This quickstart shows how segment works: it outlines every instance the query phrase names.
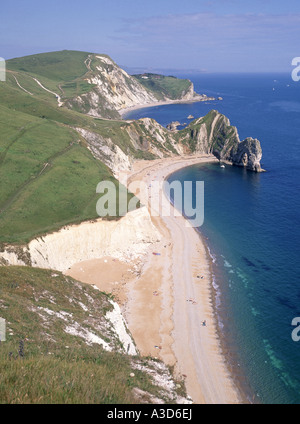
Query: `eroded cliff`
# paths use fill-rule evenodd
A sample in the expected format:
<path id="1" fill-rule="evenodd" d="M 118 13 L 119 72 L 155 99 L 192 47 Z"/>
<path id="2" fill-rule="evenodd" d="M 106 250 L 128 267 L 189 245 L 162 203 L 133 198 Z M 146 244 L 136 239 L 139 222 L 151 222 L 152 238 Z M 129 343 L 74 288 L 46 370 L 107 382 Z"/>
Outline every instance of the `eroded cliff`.
<path id="1" fill-rule="evenodd" d="M 85 139 L 88 147 L 95 157 L 106 163 L 116 176 L 119 171 L 130 170 L 133 159 L 146 158 L 159 158 L 187 154 L 212 154 L 220 160 L 258 172 L 262 171 L 260 163 L 262 156 L 262 151 L 260 143 L 257 139 L 250 138 L 240 141 L 237 128 L 230 125 L 229 119 L 217 111 L 213 110 L 205 116 L 194 120 L 184 130 L 168 130 L 151 118 L 143 118 L 136 121 L 124 121 L 120 128 L 122 132 L 123 142 L 119 143 L 119 135 L 111 133 L 111 137 L 105 137 L 99 134 L 79 128 L 76 129 Z"/>
<path id="2" fill-rule="evenodd" d="M 260 143 L 257 139 L 250 138 L 240 141 L 237 128 L 231 125 L 229 119 L 215 110 L 212 110 L 204 117 L 199 118 L 191 122 L 184 130 L 177 132 L 176 137 L 179 143 L 183 143 L 189 147 L 191 153 L 210 153 L 217 157 L 220 161 L 226 161 L 234 165 L 244 167 L 252 171 L 258 172 L 262 171 L 260 163 L 262 156 L 262 151 Z"/>
<path id="3" fill-rule="evenodd" d="M 179 88 L 175 92 L 174 96 L 166 90 L 165 91 L 154 89 L 150 86 L 148 87 L 141 83 L 142 80 L 130 75 L 118 66 L 112 59 L 105 55 L 97 55 L 96 54 L 88 56 L 88 70 L 84 79 L 91 88 L 87 92 L 66 100 L 65 105 L 71 108 L 95 117 L 114 118 L 119 117 L 118 111 L 138 105 L 145 105 L 157 102 L 163 100 L 167 101 L 172 100 L 191 101 L 198 95 L 194 92 L 194 87 L 191 81 L 175 79 Z M 183 90 L 179 90 L 183 82 L 184 85 Z"/>
<path id="4" fill-rule="evenodd" d="M 160 241 L 161 235 L 152 223 L 149 213 L 146 207 L 142 207 L 126 214 L 127 215 L 118 220 L 113 220 L 109 221 L 100 219 L 84 222 L 78 225 L 73 225 L 62 228 L 61 230 L 33 240 L 27 245 L 21 247 L 11 246 L 4 246 L 0 254 L 0 264 L 5 265 L 30 265 L 34 267 L 53 269 L 64 272 L 74 264 L 87 260 L 109 256 L 123 260 L 134 260 L 139 258 L 145 254 L 150 244 Z"/>

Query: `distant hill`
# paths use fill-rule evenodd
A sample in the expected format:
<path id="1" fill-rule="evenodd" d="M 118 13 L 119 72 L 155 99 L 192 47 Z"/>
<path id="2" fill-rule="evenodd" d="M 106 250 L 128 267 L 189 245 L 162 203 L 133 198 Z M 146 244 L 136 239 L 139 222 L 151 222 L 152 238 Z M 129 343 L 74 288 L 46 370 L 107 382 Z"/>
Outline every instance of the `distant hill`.
<path id="1" fill-rule="evenodd" d="M 150 77 L 148 85 L 140 76 L 132 77 L 123 70 L 107 55 L 75 51 L 60 51 L 51 53 L 46 53 L 8 60 L 7 65 L 9 70 L 20 72 L 38 78 L 48 88 L 60 96 L 63 104 L 70 108 L 96 117 L 115 118 L 119 117 L 118 110 L 132 106 L 163 100 L 178 100 L 188 97 L 193 98 L 194 94 L 193 85 L 190 81 L 167 77 L 159 84 L 150 84 Z"/>
<path id="2" fill-rule="evenodd" d="M 85 52 L 64 50 L 66 51 L 51 52 L 33 55 L 8 60 L 7 65 L 8 69 L 23 72 L 40 76 L 59 82 L 67 81 L 71 81 L 86 74 L 87 68 L 85 64 L 85 61 L 89 53 Z"/>
<path id="3" fill-rule="evenodd" d="M 193 97 L 194 89 L 192 84 L 190 80 L 184 79 L 179 79 L 173 76 L 166 76 L 158 74 L 148 73 L 133 75 L 142 85 L 151 91 L 155 93 L 156 97 L 161 100 L 168 98 L 174 100 L 182 98 L 186 96 Z"/>

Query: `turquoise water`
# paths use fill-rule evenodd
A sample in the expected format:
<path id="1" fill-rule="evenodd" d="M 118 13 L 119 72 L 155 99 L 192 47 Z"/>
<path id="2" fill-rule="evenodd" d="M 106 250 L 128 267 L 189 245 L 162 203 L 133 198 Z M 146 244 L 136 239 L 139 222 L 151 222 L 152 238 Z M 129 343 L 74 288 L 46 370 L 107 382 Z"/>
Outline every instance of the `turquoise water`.
<path id="1" fill-rule="evenodd" d="M 127 114 L 127 118 L 152 117 L 163 125 L 175 120 L 186 123 L 189 113 L 196 117 L 205 115 L 210 109 L 216 109 L 225 114 L 238 129 L 241 140 L 248 136 L 258 138 L 261 142 L 263 150 L 262 164 L 267 173 L 255 174 L 236 167 L 228 166 L 224 169 L 214 164 L 189 167 L 179 171 L 171 176 L 171 180 L 205 181 L 205 221 L 200 230 L 207 240 L 214 262 L 214 287 L 219 315 L 219 327 L 225 337 L 229 360 L 251 400 L 266 403 L 300 403 L 300 342 L 294 342 L 291 337 L 293 318 L 300 316 L 300 226 L 300 195 L 300 84 L 292 81 L 290 75 L 265 75 L 200 75 L 192 77 L 196 91 L 225 98 L 221 102 L 168 105 L 140 110 Z"/>

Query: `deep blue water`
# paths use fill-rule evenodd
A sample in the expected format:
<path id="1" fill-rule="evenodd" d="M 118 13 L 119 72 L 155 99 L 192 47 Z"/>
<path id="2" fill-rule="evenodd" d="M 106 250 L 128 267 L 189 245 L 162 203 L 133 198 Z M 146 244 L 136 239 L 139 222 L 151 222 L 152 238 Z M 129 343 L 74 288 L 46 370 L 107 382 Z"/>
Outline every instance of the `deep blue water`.
<path id="1" fill-rule="evenodd" d="M 228 166 L 224 169 L 217 165 L 205 165 L 186 168 L 172 175 L 171 179 L 195 181 L 200 180 L 205 182 L 205 221 L 200 231 L 205 236 L 215 262 L 214 271 L 220 329 L 225 334 L 226 348 L 229 360 L 251 399 L 264 403 L 300 403 L 300 342 L 294 342 L 291 337 L 293 318 L 300 316 L 300 158 L 300 84 L 292 81 L 290 75 L 198 75 L 191 78 L 197 92 L 221 97 L 225 100 L 208 103 L 182 104 L 163 106 L 139 110 L 127 115 L 128 118 L 152 117 L 163 125 L 175 120 L 186 123 L 189 113 L 195 117 L 204 116 L 210 109 L 216 109 L 225 114 L 238 129 L 241 141 L 248 136 L 260 139 L 263 151 L 262 166 L 268 172 L 260 174 L 251 173 L 240 168 Z"/>

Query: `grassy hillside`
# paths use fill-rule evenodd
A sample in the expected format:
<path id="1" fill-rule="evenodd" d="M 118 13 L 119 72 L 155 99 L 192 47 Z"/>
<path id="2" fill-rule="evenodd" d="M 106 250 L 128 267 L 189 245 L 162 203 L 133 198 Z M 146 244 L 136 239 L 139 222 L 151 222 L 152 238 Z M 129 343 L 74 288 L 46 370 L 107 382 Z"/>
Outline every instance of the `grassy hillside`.
<path id="1" fill-rule="evenodd" d="M 171 99 L 177 99 L 187 92 L 191 85 L 191 81 L 184 79 L 179 79 L 175 77 L 171 76 L 164 76 L 159 74 L 145 73 L 146 74 L 133 75 L 140 83 L 155 94 L 158 99 L 162 99 L 166 96 Z"/>
<path id="2" fill-rule="evenodd" d="M 85 63 L 89 54 L 88 52 L 72 51 L 63 51 L 53 52 L 34 55 L 13 59 L 7 61 L 7 70 L 15 71 L 19 74 L 36 77 L 51 90 L 57 90 L 66 97 L 70 97 L 83 92 L 87 92 L 92 89 L 91 85 L 83 82 L 82 78 L 89 71 Z"/>
<path id="3" fill-rule="evenodd" d="M 0 148 L 0 242 L 24 242 L 35 236 L 60 227 L 68 223 L 81 221 L 97 217 L 96 210 L 96 203 L 100 196 L 96 194 L 96 185 L 103 180 L 111 180 L 118 184 L 107 167 L 101 162 L 96 160 L 84 145 L 77 132 L 58 122 L 14 111 L 0 105 L 0 131 L 1 135 Z"/>
<path id="4" fill-rule="evenodd" d="M 167 402 L 173 402 L 177 395 L 175 391 L 170 394 L 155 384 L 144 368 L 156 369 L 155 361 L 137 357 L 130 357 L 118 351 L 121 347 L 106 316 L 107 312 L 112 309 L 109 296 L 89 286 L 78 282 L 57 272 L 25 267 L 0 267 L 0 316 L 7 321 L 6 341 L 0 343 L 0 403 L 130 403 L 149 402 L 151 396 L 157 396 Z M 110 352 L 105 350 L 98 344 L 89 342 L 81 335 L 89 332 L 97 336 L 115 348 Z M 71 327 L 76 328 L 79 335 L 72 334 L 67 330 Z M 143 399 L 137 396 L 137 389 L 144 391 Z"/>
<path id="5" fill-rule="evenodd" d="M 77 51 L 69 51 L 65 50 L 65 51 L 52 52 L 12 59 L 8 61 L 8 69 L 20 71 L 45 77 L 59 82 L 62 81 L 69 81 L 85 74 L 87 70 L 84 62 L 89 53 Z"/>
<path id="6" fill-rule="evenodd" d="M 73 51 L 64 50 L 64 51 L 45 53 L 34 55 L 13 59 L 7 61 L 7 67 L 8 73 L 14 74 L 18 81 L 23 88 L 33 94 L 43 95 L 52 100 L 53 103 L 57 102 L 54 95 L 46 92 L 32 79 L 37 78 L 46 88 L 61 96 L 63 101 L 70 101 L 75 97 L 92 91 L 94 85 L 87 82 L 87 78 L 94 74 L 95 68 L 92 62 L 95 61 L 95 55 L 87 52 Z M 107 117 L 118 117 L 117 113 L 110 112 Z M 103 116 L 105 116 L 105 110 L 103 110 Z M 100 55 L 105 58 L 107 55 Z"/>
<path id="7" fill-rule="evenodd" d="M 113 67 L 119 67 L 106 55 L 97 55 L 89 52 L 73 51 L 64 50 L 64 51 L 45 53 L 13 59 L 7 61 L 7 69 L 16 73 L 23 80 L 27 77 L 25 88 L 29 87 L 33 88 L 35 83 L 30 81 L 30 77 L 36 77 L 49 89 L 55 91 L 65 99 L 70 99 L 75 96 L 87 93 L 93 89 L 93 84 L 88 83 L 85 79 L 96 73 L 101 77 L 96 67 L 100 65 L 105 71 L 108 76 L 111 72 Z M 136 80 L 153 93 L 159 100 L 166 96 L 172 99 L 180 98 L 191 86 L 191 81 L 170 76 L 165 76 L 157 74 L 147 73 L 146 74 L 133 76 Z M 130 77 L 124 75 L 127 85 L 131 85 Z M 109 59 L 110 64 L 105 62 L 106 58 Z"/>
<path id="8" fill-rule="evenodd" d="M 86 142 L 74 128 L 80 127 L 111 138 L 124 152 L 136 154 L 127 134 L 123 134 L 122 127 L 124 123 L 95 119 L 65 108 L 58 108 L 56 97 L 41 88 L 26 74 L 9 72 L 5 83 L 0 83 L 0 242 L 23 243 L 35 236 L 60 227 L 68 223 L 77 222 L 96 217 L 96 203 L 99 197 L 96 193 L 96 186 L 100 181 L 109 179 L 118 184 L 107 166 L 95 159 L 87 148 Z M 16 84 L 14 74 L 23 88 L 32 94 L 28 94 Z M 24 57 L 24 67 L 27 62 Z"/>
<path id="9" fill-rule="evenodd" d="M 130 123 L 120 120 L 100 119 L 89 116 L 61 105 L 59 99 L 63 102 L 68 98 L 92 89 L 92 84 L 87 83 L 86 78 L 95 72 L 100 65 L 103 70 L 102 77 L 110 73 L 115 64 L 105 55 L 98 56 L 85 52 L 64 51 L 42 54 L 9 60 L 7 64 L 7 82 L 0 83 L 0 243 L 25 243 L 34 237 L 59 228 L 64 225 L 97 217 L 96 204 L 99 197 L 96 193 L 96 186 L 100 181 L 109 179 L 117 183 L 110 170 L 104 163 L 109 164 L 109 155 L 100 152 L 97 161 L 88 149 L 88 142 L 75 128 L 83 128 L 98 137 L 100 145 L 110 144 L 110 152 L 117 146 L 124 154 L 134 158 L 150 159 L 155 157 L 151 150 L 151 145 L 167 154 L 175 151 L 169 142 L 164 147 L 147 131 L 142 122 Z M 163 94 L 171 97 L 179 95 L 191 85 L 189 81 L 149 74 L 148 84 L 153 80 L 153 89 L 156 95 Z M 38 80 L 45 88 L 41 87 L 34 78 Z"/>

